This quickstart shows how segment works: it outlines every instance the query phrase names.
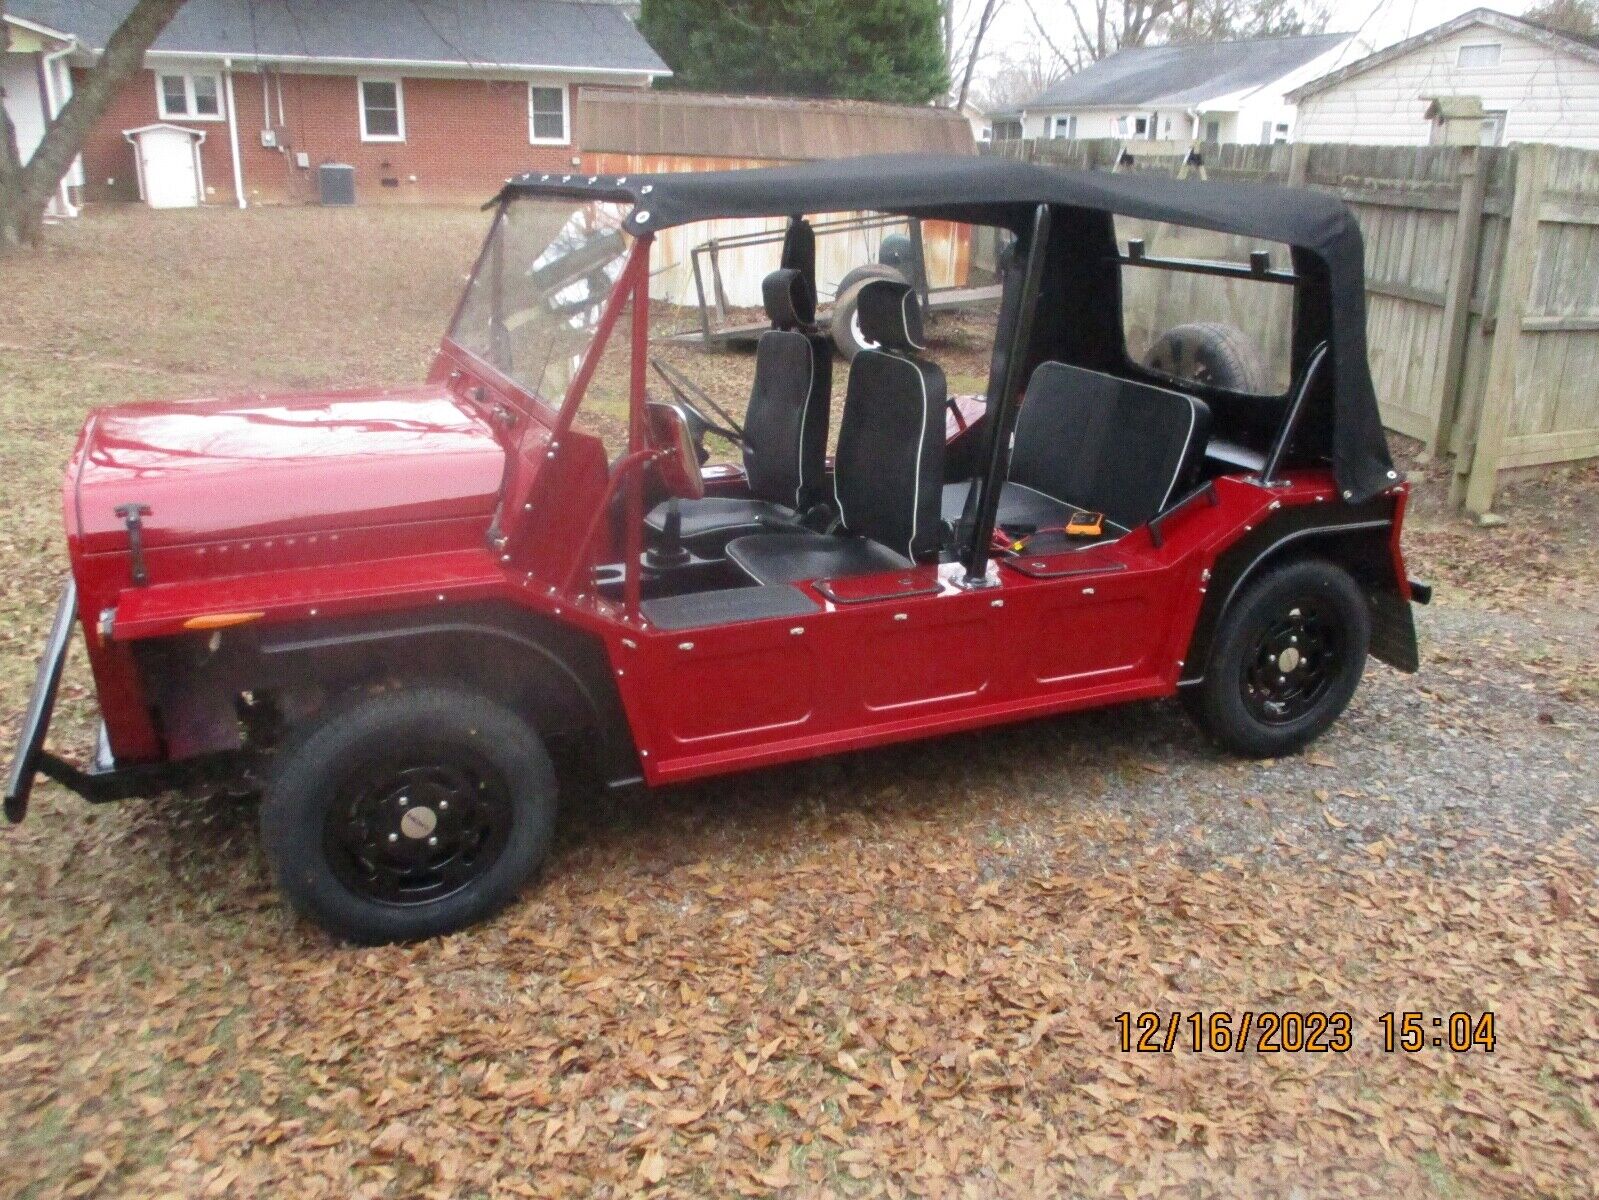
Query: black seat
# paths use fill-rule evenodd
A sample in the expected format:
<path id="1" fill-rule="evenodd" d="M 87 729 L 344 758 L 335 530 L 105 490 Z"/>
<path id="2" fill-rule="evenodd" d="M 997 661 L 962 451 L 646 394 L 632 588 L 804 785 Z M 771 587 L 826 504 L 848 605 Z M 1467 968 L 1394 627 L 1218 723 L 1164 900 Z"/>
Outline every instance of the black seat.
<path id="1" fill-rule="evenodd" d="M 1204 458 L 1210 419 L 1209 407 L 1197 397 L 1056 362 L 1045 362 L 1032 374 L 1018 417 L 1009 478 L 1002 488 L 995 525 L 1015 533 L 1061 527 L 1075 511 L 1100 511 L 1106 516 L 1104 541 L 1118 537 L 1152 519 L 1196 477 Z M 972 481 L 948 484 L 943 489 L 942 516 L 952 524 L 961 518 Z"/>
<path id="2" fill-rule="evenodd" d="M 738 538 L 727 545 L 727 557 L 761 585 L 898 570 L 937 556 L 941 535 L 939 519 L 940 484 L 943 477 L 945 378 L 941 368 L 914 355 L 922 346 L 922 321 L 915 292 L 903 282 L 883 279 L 867 283 L 859 294 L 857 314 L 863 336 L 879 347 L 858 353 L 851 364 L 834 468 L 834 500 L 841 531 L 834 533 L 782 533 Z"/>
<path id="3" fill-rule="evenodd" d="M 816 302 L 804 275 L 792 268 L 772 272 L 763 282 L 763 302 L 774 328 L 762 334 L 757 345 L 754 380 L 745 419 L 743 454 L 749 497 L 713 497 L 679 502 L 682 542 L 701 554 L 715 554 L 728 539 L 766 527 L 795 527 L 799 513 L 821 499 L 831 391 L 831 340 L 807 331 L 814 320 Z M 646 526 L 658 533 L 664 532 L 669 504 L 660 504 L 647 515 Z"/>

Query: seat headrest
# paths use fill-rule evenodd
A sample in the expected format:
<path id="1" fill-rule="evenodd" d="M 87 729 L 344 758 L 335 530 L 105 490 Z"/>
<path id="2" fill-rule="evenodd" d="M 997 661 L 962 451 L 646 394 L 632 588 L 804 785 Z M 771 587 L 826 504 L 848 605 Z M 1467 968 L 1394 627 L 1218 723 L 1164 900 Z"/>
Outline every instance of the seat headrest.
<path id="1" fill-rule="evenodd" d="M 773 326 L 781 331 L 811 325 L 815 318 L 815 296 L 804 274 L 796 269 L 784 268 L 773 271 L 764 278 L 762 285 L 763 304 Z"/>
<path id="2" fill-rule="evenodd" d="M 858 297 L 857 315 L 861 334 L 868 341 L 877 343 L 883 349 L 902 352 L 923 349 L 923 328 L 920 304 L 916 292 L 905 282 L 887 279 L 873 279 L 863 285 Z"/>

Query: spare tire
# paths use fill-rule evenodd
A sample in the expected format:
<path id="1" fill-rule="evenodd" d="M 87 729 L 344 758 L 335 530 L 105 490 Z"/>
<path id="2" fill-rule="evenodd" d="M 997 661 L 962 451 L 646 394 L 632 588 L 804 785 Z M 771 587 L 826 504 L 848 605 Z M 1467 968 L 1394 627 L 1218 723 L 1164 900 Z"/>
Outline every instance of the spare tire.
<path id="1" fill-rule="evenodd" d="M 851 269 L 840 281 L 835 292 L 835 297 L 840 298 L 856 284 L 868 279 L 883 278 L 899 281 L 909 282 L 905 274 L 893 266 L 880 263 L 870 263 Z"/>
<path id="2" fill-rule="evenodd" d="M 1196 322 L 1176 326 L 1162 334 L 1151 346 L 1144 359 L 1144 366 L 1180 381 L 1197 383 L 1243 394 L 1267 395 L 1272 393 L 1271 373 L 1260 351 L 1244 332 L 1227 324 L 1212 322 Z"/>
<path id="3" fill-rule="evenodd" d="M 852 360 L 861 350 L 874 348 L 876 343 L 867 340 L 861 332 L 857 317 L 860 292 L 867 283 L 884 276 L 874 275 L 855 281 L 846 289 L 841 289 L 834 302 L 830 318 L 830 336 L 840 355 L 846 360 Z"/>

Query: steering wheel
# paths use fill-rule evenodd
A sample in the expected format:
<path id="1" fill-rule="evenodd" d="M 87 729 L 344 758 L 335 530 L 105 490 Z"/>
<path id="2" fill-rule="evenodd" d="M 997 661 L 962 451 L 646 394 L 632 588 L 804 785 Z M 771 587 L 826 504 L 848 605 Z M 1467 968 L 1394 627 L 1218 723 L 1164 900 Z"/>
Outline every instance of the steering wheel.
<path id="1" fill-rule="evenodd" d="M 686 499 L 699 499 L 705 495 L 705 485 L 697 445 L 688 413 L 674 403 L 650 402 L 645 405 L 645 430 L 649 443 L 657 452 L 654 462 L 660 479 L 671 496 Z"/>
<path id="2" fill-rule="evenodd" d="M 648 361 L 651 367 L 671 391 L 677 407 L 683 410 L 703 463 L 708 456 L 703 447 L 703 440 L 706 432 L 713 432 L 741 447 L 745 440 L 744 428 L 701 389 L 675 368 L 669 367 L 659 359 L 653 357 Z M 706 416 L 691 397 L 690 391 L 722 420 L 720 424 Z"/>

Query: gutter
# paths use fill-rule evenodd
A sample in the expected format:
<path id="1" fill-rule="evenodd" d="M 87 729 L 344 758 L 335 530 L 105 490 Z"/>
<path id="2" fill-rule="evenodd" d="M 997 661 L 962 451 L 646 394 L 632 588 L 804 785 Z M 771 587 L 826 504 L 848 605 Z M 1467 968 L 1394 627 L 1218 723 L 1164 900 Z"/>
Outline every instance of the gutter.
<path id="1" fill-rule="evenodd" d="M 243 210 L 248 207 L 243 185 L 242 165 L 238 132 L 232 66 L 232 59 L 223 58 L 223 72 L 233 178 L 238 207 Z"/>
<path id="2" fill-rule="evenodd" d="M 469 61 L 465 59 L 444 60 L 354 57 L 253 53 L 249 55 L 237 55 L 233 52 L 152 49 L 146 52 L 146 59 L 201 60 L 219 60 L 225 64 L 237 59 L 241 64 L 293 63 L 368 68 L 429 68 L 453 71 L 468 71 L 480 76 L 497 72 L 540 72 L 573 75 L 586 74 L 640 76 L 652 79 L 672 77 L 673 73 L 668 67 L 605 67 L 577 64 L 542 64 Z M 104 50 L 79 47 L 89 53 L 98 57 Z"/>

